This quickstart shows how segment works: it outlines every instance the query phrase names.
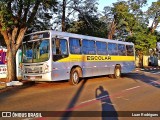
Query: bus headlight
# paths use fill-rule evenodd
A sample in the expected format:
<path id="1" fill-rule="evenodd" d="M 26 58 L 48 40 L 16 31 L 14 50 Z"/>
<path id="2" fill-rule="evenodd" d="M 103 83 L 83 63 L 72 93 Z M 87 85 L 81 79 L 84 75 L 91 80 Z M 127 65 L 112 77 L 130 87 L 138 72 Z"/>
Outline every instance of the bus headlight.
<path id="1" fill-rule="evenodd" d="M 25 73 L 24 66 L 23 64 L 21 67 L 22 74 L 23 73 Z"/>

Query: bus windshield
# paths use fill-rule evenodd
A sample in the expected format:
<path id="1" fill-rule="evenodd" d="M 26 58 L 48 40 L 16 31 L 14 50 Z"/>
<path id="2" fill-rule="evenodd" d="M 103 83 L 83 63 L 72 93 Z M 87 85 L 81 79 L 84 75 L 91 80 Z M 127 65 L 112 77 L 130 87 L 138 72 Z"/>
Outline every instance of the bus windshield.
<path id="1" fill-rule="evenodd" d="M 49 39 L 41 39 L 43 40 L 31 41 L 23 43 L 23 62 L 26 63 L 30 63 L 43 62 L 48 60 L 49 58 L 49 50 L 50 52 L 49 45 Z"/>

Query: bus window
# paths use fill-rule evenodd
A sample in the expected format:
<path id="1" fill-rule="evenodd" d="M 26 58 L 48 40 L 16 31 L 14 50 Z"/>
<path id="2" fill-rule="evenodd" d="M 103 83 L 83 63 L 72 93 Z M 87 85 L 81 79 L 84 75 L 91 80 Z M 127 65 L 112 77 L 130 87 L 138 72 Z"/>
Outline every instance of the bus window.
<path id="1" fill-rule="evenodd" d="M 85 38 L 82 42 L 83 50 L 83 54 L 90 54 L 95 55 L 96 53 L 95 45 L 95 41 L 91 40 L 85 40 Z"/>
<path id="2" fill-rule="evenodd" d="M 115 43 L 108 43 L 108 54 L 111 55 L 118 55 L 117 50 L 117 44 Z"/>
<path id="3" fill-rule="evenodd" d="M 55 43 L 54 40 L 52 43 L 53 47 L 52 51 L 53 49 L 53 54 L 56 55 L 68 55 L 67 42 L 67 40 L 65 39 L 55 39 Z"/>
<path id="4" fill-rule="evenodd" d="M 118 54 L 124 56 L 126 55 L 126 51 L 125 46 L 124 44 L 118 44 Z"/>
<path id="5" fill-rule="evenodd" d="M 127 55 L 128 56 L 134 56 L 134 50 L 132 45 L 126 45 Z"/>
<path id="6" fill-rule="evenodd" d="M 96 42 L 96 44 L 97 54 L 102 55 L 107 55 L 108 54 L 107 51 L 107 43 L 103 42 L 98 42 L 100 41 Z"/>
<path id="7" fill-rule="evenodd" d="M 74 38 L 69 38 L 70 52 L 72 54 L 81 54 L 81 44 L 79 43 L 81 43 L 80 39 Z"/>
<path id="8" fill-rule="evenodd" d="M 64 55 L 68 55 L 67 42 L 68 41 L 64 39 L 60 39 L 60 46 L 61 54 Z"/>

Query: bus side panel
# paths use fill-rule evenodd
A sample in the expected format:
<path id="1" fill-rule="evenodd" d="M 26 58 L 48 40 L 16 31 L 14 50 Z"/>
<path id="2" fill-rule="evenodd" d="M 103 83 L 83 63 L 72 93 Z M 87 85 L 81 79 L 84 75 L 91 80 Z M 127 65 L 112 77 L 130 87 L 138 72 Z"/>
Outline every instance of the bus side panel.
<path id="1" fill-rule="evenodd" d="M 70 66 L 69 62 L 53 62 L 52 65 L 53 66 L 52 73 L 52 80 L 54 81 L 65 80 L 70 78 Z"/>
<path id="2" fill-rule="evenodd" d="M 129 62 L 122 62 L 121 71 L 121 73 L 127 73 L 132 72 L 135 68 L 135 62 L 133 61 Z"/>
<path id="3" fill-rule="evenodd" d="M 85 62 L 85 63 L 83 67 L 83 76 L 86 77 L 94 76 L 105 75 L 108 73 L 110 73 L 110 69 L 108 65 L 107 66 L 107 62 Z"/>
<path id="4" fill-rule="evenodd" d="M 135 66 L 134 61 L 128 62 L 130 61 L 125 61 L 123 62 L 108 62 L 108 67 L 109 65 L 110 70 L 109 74 L 114 74 L 115 67 L 116 65 L 120 65 L 121 67 L 121 73 L 128 73 L 132 72 L 135 68 Z"/>

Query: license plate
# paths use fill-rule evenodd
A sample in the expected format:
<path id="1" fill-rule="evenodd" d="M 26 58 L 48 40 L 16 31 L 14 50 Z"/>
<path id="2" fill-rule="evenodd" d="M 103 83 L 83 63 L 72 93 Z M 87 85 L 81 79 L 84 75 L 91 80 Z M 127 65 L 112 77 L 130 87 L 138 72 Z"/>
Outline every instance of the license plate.
<path id="1" fill-rule="evenodd" d="M 36 78 L 33 76 L 31 76 L 30 79 L 33 80 Z"/>

